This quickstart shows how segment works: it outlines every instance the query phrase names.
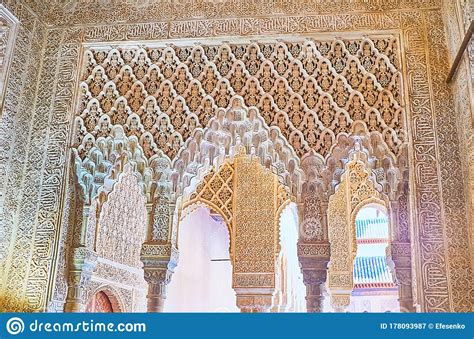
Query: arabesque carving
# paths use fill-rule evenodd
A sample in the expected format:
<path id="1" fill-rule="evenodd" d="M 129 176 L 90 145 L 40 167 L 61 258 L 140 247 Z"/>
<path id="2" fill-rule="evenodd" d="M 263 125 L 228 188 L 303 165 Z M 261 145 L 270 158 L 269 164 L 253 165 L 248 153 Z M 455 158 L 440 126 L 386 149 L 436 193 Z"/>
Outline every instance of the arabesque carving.
<path id="1" fill-rule="evenodd" d="M 244 146 L 240 146 L 237 153 L 230 159 L 226 159 L 217 171 L 214 166 L 203 178 L 189 198 L 183 201 L 183 211 L 181 215 L 181 220 L 195 208 L 203 205 L 220 214 L 229 228 L 230 240 L 229 252 L 233 268 L 233 286 L 237 295 L 237 306 L 241 308 L 242 312 L 260 312 L 269 311 L 272 305 L 276 284 L 276 273 L 277 257 L 280 250 L 279 239 L 279 215 L 291 198 L 287 188 L 279 182 L 279 178 L 272 169 L 263 167 L 260 158 L 255 155 L 248 155 Z M 259 304 L 264 300 L 265 304 Z"/>
<path id="2" fill-rule="evenodd" d="M 65 260 L 57 260 L 62 249 L 64 216 L 70 203 L 65 197 L 68 191 L 69 141 L 73 133 L 71 123 L 77 113 L 76 98 L 77 84 L 83 81 L 81 60 L 84 46 L 101 45 L 107 50 L 118 47 L 126 41 L 150 41 L 172 39 L 249 36 L 259 44 L 265 44 L 264 38 L 283 38 L 276 45 L 292 40 L 295 35 L 326 42 L 329 35 L 338 39 L 331 40 L 331 48 L 337 41 L 370 40 L 382 33 L 398 40 L 395 48 L 402 52 L 398 62 L 389 61 L 401 72 L 399 94 L 410 134 L 409 157 L 409 201 L 413 202 L 411 232 L 412 238 L 414 298 L 420 311 L 472 311 L 472 254 L 468 242 L 469 232 L 462 166 L 467 147 L 460 145 L 458 131 L 465 136 L 465 113 L 461 118 L 455 113 L 468 112 L 465 104 L 453 104 L 453 91 L 444 82 L 449 68 L 441 5 L 446 5 L 437 0 L 413 0 L 387 1 L 371 0 L 343 1 L 338 7 L 325 0 L 305 1 L 291 1 L 277 8 L 272 4 L 247 5 L 239 1 L 203 5 L 200 1 L 187 6 L 150 1 L 148 6 L 138 8 L 131 4 L 109 5 L 107 10 L 90 12 L 90 8 L 97 3 L 72 2 L 43 4 L 5 0 L 4 4 L 21 22 L 11 63 L 11 73 L 16 75 L 9 79 L 0 126 L 0 195 L 3 200 L 4 233 L 6 259 L 0 265 L 2 292 L 13 296 L 8 308 L 20 310 L 26 301 L 30 310 L 44 311 L 51 300 L 57 303 L 64 298 L 65 276 L 58 274 L 58 282 L 51 278 L 50 272 L 65 270 Z M 135 86 L 131 103 L 139 101 L 141 86 Z M 300 142 L 295 133 L 289 144 L 296 145 Z M 134 76 L 141 76 L 139 58 Z M 459 26 L 447 17 L 448 26 Z M 65 25 L 61 27 L 47 26 L 43 23 Z M 164 85 L 158 89 L 165 93 L 169 89 Z M 467 98 L 464 94 L 455 93 L 456 97 Z M 185 161 L 181 168 L 187 168 L 190 163 Z M 66 16 L 61 8 L 70 8 Z M 174 183 L 182 183 L 178 175 Z M 317 251 L 313 245 L 307 251 Z M 105 132 L 108 124 L 102 123 Z"/>
<path id="3" fill-rule="evenodd" d="M 300 210 L 302 219 L 300 240 L 298 244 L 298 250 L 307 289 L 308 312 L 322 312 L 323 292 L 327 274 L 327 268 L 330 258 L 330 246 L 328 238 L 328 207 L 329 199 L 334 193 L 337 186 L 341 181 L 346 165 L 351 159 L 352 154 L 357 150 L 364 152 L 367 166 L 371 168 L 374 175 L 374 180 L 380 187 L 380 191 L 385 193 L 389 197 L 396 197 L 398 190 L 399 182 L 403 177 L 403 171 L 407 165 L 407 150 L 405 144 L 397 157 L 393 154 L 378 133 L 369 132 L 361 122 L 353 125 L 354 130 L 352 134 L 341 133 L 337 139 L 337 143 L 332 146 L 330 156 L 325 159 L 312 150 L 302 158 L 301 165 L 305 175 L 305 181 L 302 188 Z"/>
<path id="4" fill-rule="evenodd" d="M 244 312 L 264 312 L 270 310 L 275 292 L 275 280 L 278 250 L 279 229 L 278 200 L 278 177 L 269 169 L 262 166 L 257 158 L 247 156 L 243 147 L 234 160 L 235 176 L 235 189 L 234 193 L 235 205 L 233 242 L 234 246 L 233 257 L 233 286 L 237 296 L 237 306 Z"/>
<path id="5" fill-rule="evenodd" d="M 132 169 L 130 165 L 126 165 L 124 171 L 113 188 L 102 208 L 99 223 L 99 227 L 96 233 L 96 241 L 95 248 L 99 257 L 133 267 L 140 268 L 141 264 L 139 258 L 142 244 L 145 240 L 147 212 L 145 206 L 146 199 L 136 178 L 132 173 Z M 109 251 L 112 247 L 115 251 Z"/>
<path id="6" fill-rule="evenodd" d="M 315 41 L 310 40 L 263 43 L 258 43 L 160 47 L 147 46 L 123 49 L 88 49 L 85 53 L 86 62 L 81 85 L 82 98 L 77 120 L 76 143 L 80 144 L 87 135 L 107 137 L 115 124 L 123 125 L 127 136 L 136 135 L 148 158 L 162 150 L 171 159 L 175 158 L 183 144 L 195 129 L 207 126 L 216 108 L 227 108 L 233 95 L 242 96 L 247 107 L 256 106 L 268 126 L 277 126 L 300 157 L 311 149 L 326 157 L 339 132 L 350 132 L 354 122 L 361 121 L 372 131 L 378 131 L 394 153 L 398 154 L 400 146 L 406 141 L 406 124 L 403 106 L 397 39 L 393 37 L 357 40 Z"/>
<path id="7" fill-rule="evenodd" d="M 13 49 L 17 33 L 17 28 L 18 22 L 15 16 L 10 13 L 3 5 L 0 5 L 0 108 L 3 112 L 3 107 L 4 95 L 9 72 L 9 68 L 12 56 Z M 1 212 L 1 208 L 3 204 L 0 202 L 0 214 Z M 0 111 L 0 117 L 2 115 Z"/>
<path id="8" fill-rule="evenodd" d="M 122 289 L 122 294 L 129 300 L 145 288 L 141 270 L 140 253 L 142 245 L 145 240 L 147 211 L 145 205 L 146 199 L 136 177 L 132 171 L 132 166 L 127 163 L 108 193 L 104 190 L 101 191 L 98 198 L 93 201 L 92 209 L 85 202 L 82 206 L 83 210 L 82 222 L 78 224 L 73 236 L 76 243 L 73 248 L 69 260 L 69 274 L 68 297 L 65 307 L 65 311 L 77 312 L 82 311 L 90 298 L 92 288 L 97 284 L 103 284 L 105 280 L 110 288 L 114 286 Z M 136 300 L 134 304 L 127 305 L 127 310 L 136 309 L 141 300 Z M 81 253 L 92 253 L 86 256 Z M 99 204 L 102 204 L 102 208 L 98 209 Z M 124 285 L 129 287 L 124 289 Z M 114 251 L 110 251 L 112 247 Z M 86 259 L 90 257 L 94 259 Z"/>
<path id="9" fill-rule="evenodd" d="M 210 207 L 215 209 L 224 218 L 224 222 L 228 225 L 230 234 L 232 234 L 232 227 L 234 212 L 233 189 L 234 191 L 234 168 L 230 163 L 226 162 L 220 166 L 218 173 L 213 169 L 204 177 L 202 182 L 196 187 L 196 191 L 190 196 L 190 200 L 184 204 L 184 208 L 198 201 L 206 203 Z"/>

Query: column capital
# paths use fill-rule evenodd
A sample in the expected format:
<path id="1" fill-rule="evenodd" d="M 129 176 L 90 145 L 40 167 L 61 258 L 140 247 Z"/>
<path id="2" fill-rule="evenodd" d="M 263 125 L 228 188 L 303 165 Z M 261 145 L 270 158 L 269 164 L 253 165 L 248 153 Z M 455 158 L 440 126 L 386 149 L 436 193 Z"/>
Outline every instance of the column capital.
<path id="1" fill-rule="evenodd" d="M 347 290 L 349 291 L 345 291 L 345 293 L 340 293 L 331 295 L 331 305 L 333 308 L 335 312 L 341 313 L 346 312 L 347 308 L 350 304 L 351 291 Z"/>
<path id="2" fill-rule="evenodd" d="M 297 245 L 298 255 L 303 275 L 303 281 L 306 286 L 306 303 L 308 312 L 322 312 L 324 297 L 323 292 L 325 283 L 327 279 L 327 267 L 330 260 L 330 245 L 328 241 L 302 241 L 300 240 Z"/>
<path id="3" fill-rule="evenodd" d="M 298 241 L 297 248 L 297 252 L 300 262 L 302 258 L 308 258 L 312 260 L 317 259 L 321 261 L 327 260 L 329 263 L 330 255 L 330 244 L 328 240 L 324 241 Z"/>
<path id="4" fill-rule="evenodd" d="M 297 248 L 298 256 L 303 274 L 307 271 L 308 272 L 321 271 L 327 272 L 327 266 L 330 260 L 330 245 L 328 241 L 320 242 L 306 242 L 298 241 Z M 315 276 L 316 273 L 307 273 L 310 275 Z"/>
<path id="5" fill-rule="evenodd" d="M 77 246 L 79 247 L 74 247 L 71 252 L 71 264 L 90 265 L 94 266 L 95 268 L 95 263 L 97 260 L 98 254 L 94 251 L 84 246 Z"/>
<path id="6" fill-rule="evenodd" d="M 320 285 L 325 283 L 327 278 L 327 269 L 303 269 L 303 281 L 305 285 Z"/>
<path id="7" fill-rule="evenodd" d="M 160 242 L 150 241 L 144 243 L 141 249 L 140 258 L 144 265 L 144 267 L 153 267 L 157 265 L 162 267 L 166 262 L 166 266 L 172 270 L 176 267 L 179 257 L 179 253 L 175 246 L 170 242 Z"/>
<path id="8" fill-rule="evenodd" d="M 395 260 L 399 258 L 411 258 L 411 243 L 409 242 L 404 242 L 393 241 L 390 245 L 391 255 Z"/>
<path id="9" fill-rule="evenodd" d="M 148 302 L 148 312 L 162 312 L 164 307 L 164 303 L 166 299 L 167 286 L 170 281 L 178 260 L 178 251 L 170 242 L 147 242 L 142 245 L 140 258 L 143 264 L 144 274 L 144 278 L 148 285 L 148 292 L 147 296 Z"/>
<path id="10" fill-rule="evenodd" d="M 267 294 L 241 294 L 237 291 L 237 305 L 242 313 L 264 313 L 269 312 L 272 306 L 273 302 L 273 293 Z"/>

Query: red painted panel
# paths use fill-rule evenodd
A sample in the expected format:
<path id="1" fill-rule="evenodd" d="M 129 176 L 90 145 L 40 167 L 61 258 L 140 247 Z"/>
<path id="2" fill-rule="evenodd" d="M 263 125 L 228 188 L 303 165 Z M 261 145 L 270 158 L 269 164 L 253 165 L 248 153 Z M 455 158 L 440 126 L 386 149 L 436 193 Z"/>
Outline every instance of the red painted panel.
<path id="1" fill-rule="evenodd" d="M 89 302 L 86 308 L 86 312 L 95 313 L 114 313 L 113 309 L 112 304 L 109 298 L 103 291 L 96 293 Z"/>

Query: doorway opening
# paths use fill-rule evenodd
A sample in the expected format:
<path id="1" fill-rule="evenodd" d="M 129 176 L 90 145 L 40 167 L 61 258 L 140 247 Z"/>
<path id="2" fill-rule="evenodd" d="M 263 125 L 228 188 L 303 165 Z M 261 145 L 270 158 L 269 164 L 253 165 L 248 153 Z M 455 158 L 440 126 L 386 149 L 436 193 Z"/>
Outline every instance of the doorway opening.
<path id="1" fill-rule="evenodd" d="M 400 312 L 400 306 L 398 300 L 398 289 L 393 279 L 392 274 L 388 266 L 386 253 L 389 242 L 389 228 L 387 212 L 384 206 L 377 204 L 368 204 L 359 211 L 356 217 L 356 233 L 357 251 L 354 263 L 354 287 L 351 299 L 351 303 L 348 309 L 349 312 Z"/>
<path id="2" fill-rule="evenodd" d="M 299 264 L 299 260 L 297 254 L 298 230 L 298 220 L 296 204 L 290 203 L 284 209 L 281 214 L 279 222 L 280 230 L 280 244 L 281 248 L 277 268 L 278 273 L 277 288 L 277 293 L 275 297 L 274 308 L 273 312 L 306 312 L 306 288 L 303 281 L 303 276 Z"/>
<path id="3" fill-rule="evenodd" d="M 178 234 L 178 248 L 180 252 L 179 263 L 176 268 L 168 288 L 167 298 L 164 309 L 165 312 L 238 312 L 235 293 L 232 287 L 232 265 L 230 260 L 229 249 L 230 239 L 228 227 L 219 214 L 211 212 L 208 208 L 198 207 L 183 218 L 179 225 Z"/>

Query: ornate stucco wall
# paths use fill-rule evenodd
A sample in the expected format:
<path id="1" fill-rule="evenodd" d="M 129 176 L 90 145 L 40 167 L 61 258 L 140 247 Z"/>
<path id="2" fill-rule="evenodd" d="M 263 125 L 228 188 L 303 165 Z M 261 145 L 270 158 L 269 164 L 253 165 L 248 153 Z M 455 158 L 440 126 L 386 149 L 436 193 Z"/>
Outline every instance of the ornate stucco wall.
<path id="1" fill-rule="evenodd" d="M 46 222 L 49 214 L 57 215 L 58 206 L 54 206 L 59 200 L 54 198 L 54 193 L 51 200 L 45 197 L 49 194 L 40 187 L 46 151 L 50 102 L 45 102 L 40 106 L 37 94 L 42 64 L 41 60 L 48 61 L 43 48 L 48 31 L 38 18 L 27 6 L 6 6 L 20 22 L 12 59 L 10 74 L 16 74 L 8 80 L 0 126 L 0 220 L 2 236 L 0 242 L 0 275 L 2 279 L 2 297 L 12 301 L 10 309 L 24 308 L 26 304 L 35 310 L 45 306 L 46 299 L 44 282 L 51 276 L 51 251 L 57 229 L 57 225 Z M 34 247 L 41 251 L 35 251 L 33 269 L 36 278 L 29 283 L 25 279 L 26 270 L 25 259 L 32 257 Z M 42 198 L 49 207 L 39 215 L 37 203 Z M 36 239 L 34 224 L 43 224 L 42 230 Z M 17 253 L 22 260 L 13 260 L 10 253 Z M 49 239 L 41 236 L 50 229 Z M 45 85 L 55 80 L 51 79 L 43 79 Z M 17 272 L 10 275 L 6 272 Z M 62 144 L 66 146 L 66 139 Z M 60 193 L 58 189 L 56 196 Z M 60 181 L 60 177 L 55 177 Z"/>
<path id="2" fill-rule="evenodd" d="M 342 0 L 336 7 L 331 0 L 253 2 L 227 1 L 217 2 L 119 1 L 43 1 L 27 0 L 23 1 L 3 0 L 4 4 L 20 21 L 11 66 L 11 78 L 8 83 L 0 129 L 0 226 L 5 235 L 0 242 L 0 262 L 1 290 L 14 298 L 7 305 L 13 309 L 23 308 L 25 301 L 31 310 L 46 310 L 58 286 L 51 277 L 62 274 L 58 268 L 58 253 L 63 250 L 60 240 L 68 209 L 66 185 L 69 174 L 71 133 L 79 94 L 80 67 L 85 45 L 95 43 L 117 44 L 121 42 L 208 37 L 235 37 L 300 36 L 349 31 L 360 37 L 365 31 L 384 32 L 389 31 L 399 35 L 402 49 L 402 68 L 410 146 L 410 184 L 415 262 L 417 301 L 422 311 L 472 311 L 473 283 L 466 202 L 468 194 L 465 189 L 467 166 L 462 167 L 467 142 L 458 142 L 465 137 L 456 132 L 462 124 L 454 110 L 454 96 L 445 81 L 448 70 L 448 56 L 440 0 L 355 0 Z"/>
<path id="3" fill-rule="evenodd" d="M 457 129 L 460 143 L 462 167 L 465 180 L 465 193 L 468 206 L 467 210 L 468 214 L 468 221 L 470 225 L 470 240 L 471 248 L 474 248 L 474 155 L 474 38 L 472 36 L 468 47 L 464 54 L 456 73 L 450 84 L 453 95 L 457 118 L 458 128 Z M 443 1 L 443 16 L 445 23 L 445 32 L 448 37 L 447 42 L 449 65 L 452 65 L 466 32 L 469 27 L 471 20 L 474 20 L 474 0 Z"/>

